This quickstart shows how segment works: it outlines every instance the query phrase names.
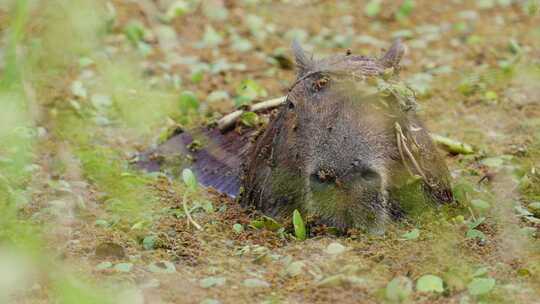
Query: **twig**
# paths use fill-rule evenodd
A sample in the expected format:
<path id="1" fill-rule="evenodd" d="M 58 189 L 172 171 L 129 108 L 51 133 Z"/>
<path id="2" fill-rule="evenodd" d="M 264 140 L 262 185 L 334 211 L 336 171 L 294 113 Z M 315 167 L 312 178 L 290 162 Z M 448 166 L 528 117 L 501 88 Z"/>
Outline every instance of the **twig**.
<path id="1" fill-rule="evenodd" d="M 396 123 L 396 135 L 398 150 L 401 158 L 406 169 L 411 176 L 415 176 L 414 175 L 412 171 L 408 165 L 404 155 L 403 153 L 402 144 L 403 139 L 401 137 L 400 127 L 398 123 Z"/>
<path id="2" fill-rule="evenodd" d="M 425 182 L 429 184 L 428 180 L 426 176 L 410 150 L 407 145 L 406 139 L 399 124 L 399 123 L 396 122 L 396 131 L 398 134 L 398 138 L 400 138 L 402 143 L 398 143 L 398 148 L 399 150 L 402 146 L 405 151 L 411 162 L 415 168 L 424 180 Z M 405 165 L 409 171 L 410 173 L 410 171 L 407 165 L 405 164 Z M 405 159 L 403 159 L 404 163 L 405 163 L 406 163 Z M 402 153 L 401 150 L 400 153 Z"/>
<path id="3" fill-rule="evenodd" d="M 245 111 L 249 111 L 256 112 L 265 110 L 277 107 L 285 102 L 287 96 L 283 96 L 268 100 L 248 106 L 246 110 L 238 110 L 228 114 L 221 118 L 217 123 L 218 128 L 222 131 L 228 128 L 236 122 L 242 115 Z"/>
<path id="4" fill-rule="evenodd" d="M 233 112 L 226 115 L 219 120 L 218 120 L 217 124 L 218 128 L 222 131 L 229 128 L 232 125 L 239 119 L 244 112 L 243 110 L 238 110 Z"/>
<path id="5" fill-rule="evenodd" d="M 286 101 L 287 96 L 282 96 L 280 97 L 268 100 L 258 103 L 254 104 L 249 107 L 250 111 L 256 112 L 272 108 L 274 108 L 282 104 Z"/>
<path id="6" fill-rule="evenodd" d="M 193 224 L 198 230 L 202 230 L 202 227 L 196 222 L 194 220 L 191 216 L 191 215 L 187 207 L 186 198 L 186 194 L 184 194 L 182 203 L 184 211 L 186 215 L 188 222 L 189 223 Z"/>

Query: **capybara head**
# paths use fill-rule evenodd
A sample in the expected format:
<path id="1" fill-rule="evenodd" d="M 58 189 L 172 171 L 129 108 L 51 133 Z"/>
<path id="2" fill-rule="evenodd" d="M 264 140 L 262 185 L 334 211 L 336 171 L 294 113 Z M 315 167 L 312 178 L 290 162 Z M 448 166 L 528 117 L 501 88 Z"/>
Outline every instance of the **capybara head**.
<path id="1" fill-rule="evenodd" d="M 405 48 L 397 41 L 385 55 L 378 59 L 347 54 L 316 60 L 309 57 L 297 44 L 293 45 L 298 69 L 297 78 L 277 116 L 269 125 L 264 134 L 258 138 L 246 165 L 241 203 L 248 206 L 253 206 L 272 216 L 287 216 L 296 208 L 328 225 L 340 228 L 361 228 L 374 232 L 381 232 L 394 211 L 399 210 L 401 203 L 395 194 L 411 176 L 418 176 L 424 184 L 420 191 L 424 191 L 437 201 L 450 201 L 448 170 L 432 144 L 428 133 L 416 117 L 414 105 L 414 93 L 394 78 Z"/>

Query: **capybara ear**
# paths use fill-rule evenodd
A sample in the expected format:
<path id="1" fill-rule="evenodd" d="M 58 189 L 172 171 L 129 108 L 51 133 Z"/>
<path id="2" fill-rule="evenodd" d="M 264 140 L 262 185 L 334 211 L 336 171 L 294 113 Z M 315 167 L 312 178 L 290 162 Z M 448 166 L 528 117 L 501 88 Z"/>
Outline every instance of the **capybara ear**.
<path id="1" fill-rule="evenodd" d="M 300 77 L 309 71 L 313 69 L 314 65 L 314 62 L 312 58 L 308 57 L 308 55 L 303 49 L 297 40 L 295 39 L 292 43 L 291 47 L 295 58 L 295 62 L 297 67 L 297 73 L 298 77 Z"/>
<path id="2" fill-rule="evenodd" d="M 393 43 L 389 50 L 384 54 L 382 58 L 378 59 L 385 68 L 395 68 L 399 67 L 399 64 L 402 58 L 406 51 L 406 46 L 402 43 L 400 39 L 396 39 Z"/>

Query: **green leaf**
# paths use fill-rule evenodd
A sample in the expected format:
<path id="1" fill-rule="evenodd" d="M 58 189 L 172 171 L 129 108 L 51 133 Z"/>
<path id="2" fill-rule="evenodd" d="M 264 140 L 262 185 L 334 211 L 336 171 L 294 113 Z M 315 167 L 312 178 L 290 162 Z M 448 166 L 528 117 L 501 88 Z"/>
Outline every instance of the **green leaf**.
<path id="1" fill-rule="evenodd" d="M 145 29 L 143 25 L 138 21 L 131 21 L 126 25 L 124 29 L 124 33 L 129 41 L 134 45 L 136 46 L 142 41 L 145 34 Z"/>
<path id="2" fill-rule="evenodd" d="M 416 285 L 416 289 L 420 292 L 431 292 L 442 293 L 444 290 L 443 285 L 443 281 L 440 277 L 433 275 L 425 275 L 421 277 L 417 281 Z"/>
<path id="3" fill-rule="evenodd" d="M 452 191 L 454 193 L 454 197 L 456 201 L 457 201 L 461 204 L 463 204 L 469 201 L 469 193 L 473 193 L 474 192 L 474 188 L 471 184 L 467 182 L 462 181 L 455 184 Z"/>
<path id="4" fill-rule="evenodd" d="M 482 268 L 478 268 L 473 274 L 473 277 L 481 277 L 485 276 L 488 272 L 488 267 L 480 267 Z"/>
<path id="5" fill-rule="evenodd" d="M 244 112 L 240 118 L 240 122 L 244 125 L 248 127 L 254 127 L 258 124 L 259 120 L 259 118 L 257 114 L 253 112 Z"/>
<path id="6" fill-rule="evenodd" d="M 209 94 L 206 99 L 207 99 L 207 101 L 211 103 L 214 102 L 226 100 L 230 98 L 229 94 L 225 91 L 217 90 L 219 91 L 214 91 Z"/>
<path id="7" fill-rule="evenodd" d="M 478 218 L 478 219 L 474 221 L 469 223 L 468 226 L 469 229 L 474 229 L 483 223 L 486 219 L 485 217 L 482 217 Z"/>
<path id="8" fill-rule="evenodd" d="M 401 20 L 406 18 L 409 17 L 412 12 L 413 12 L 415 4 L 414 0 L 404 0 L 403 2 L 398 9 L 396 13 L 396 19 Z"/>
<path id="9" fill-rule="evenodd" d="M 467 288 L 470 294 L 475 296 L 482 295 L 489 293 L 494 287 L 496 282 L 495 279 L 491 278 L 475 278 L 468 284 Z"/>
<path id="10" fill-rule="evenodd" d="M 155 248 L 155 244 L 157 239 L 156 236 L 146 236 L 143 240 L 143 248 L 146 250 L 151 250 Z"/>
<path id="11" fill-rule="evenodd" d="M 260 229 L 264 228 L 264 221 L 260 220 L 253 220 L 252 222 L 251 220 L 250 226 L 251 226 L 256 229 Z"/>
<path id="12" fill-rule="evenodd" d="M 105 262 L 102 262 L 95 266 L 95 269 L 98 270 L 103 270 L 111 268 L 113 265 L 112 263 L 108 261 L 103 261 Z"/>
<path id="13" fill-rule="evenodd" d="M 299 211 L 295 209 L 293 213 L 293 224 L 296 238 L 299 240 L 305 240 L 306 238 L 306 229 L 301 215 Z"/>
<path id="14" fill-rule="evenodd" d="M 486 239 L 486 238 L 485 234 L 481 231 L 476 229 L 471 229 L 467 231 L 466 236 L 466 237 L 470 239 L 477 238 L 482 239 L 482 240 Z"/>
<path id="15" fill-rule="evenodd" d="M 187 168 L 183 170 L 182 175 L 183 181 L 185 184 L 191 190 L 196 190 L 198 186 L 198 183 L 196 178 L 194 174 L 190 169 Z"/>
<path id="16" fill-rule="evenodd" d="M 216 286 L 221 286 L 225 284 L 226 282 L 226 278 L 224 277 L 215 277 L 211 276 L 200 280 L 199 285 L 203 288 L 210 288 Z"/>
<path id="17" fill-rule="evenodd" d="M 263 216 L 262 220 L 266 229 L 272 231 L 276 231 L 282 227 L 277 221 L 272 218 L 267 216 Z"/>
<path id="18" fill-rule="evenodd" d="M 130 272 L 132 270 L 133 266 L 133 264 L 131 263 L 118 263 L 120 264 L 116 264 L 114 267 L 115 270 L 121 272 Z"/>
<path id="19" fill-rule="evenodd" d="M 491 158 L 486 158 L 481 161 L 482 164 L 492 168 L 497 168 L 501 167 L 504 163 L 505 160 L 501 157 L 489 157 Z"/>
<path id="20" fill-rule="evenodd" d="M 204 201 L 200 203 L 201 206 L 206 213 L 213 213 L 215 210 L 212 202 L 210 201 Z"/>
<path id="21" fill-rule="evenodd" d="M 187 112 L 190 110 L 198 110 L 199 108 L 200 103 L 198 99 L 194 93 L 189 91 L 184 91 L 180 96 L 180 108 L 183 112 Z"/>
<path id="22" fill-rule="evenodd" d="M 71 92 L 72 92 L 74 96 L 84 99 L 87 98 L 87 91 L 82 82 L 78 80 L 77 80 L 73 82 L 71 86 Z"/>
<path id="23" fill-rule="evenodd" d="M 244 229 L 243 225 L 242 225 L 238 223 L 237 223 L 233 225 L 233 231 L 238 234 L 242 233 L 244 230 Z"/>
<path id="24" fill-rule="evenodd" d="M 106 228 L 110 227 L 111 226 L 110 223 L 105 220 L 101 219 L 99 219 L 95 221 L 95 225 L 99 227 Z"/>
<path id="25" fill-rule="evenodd" d="M 333 242 L 328 245 L 325 250 L 326 253 L 332 255 L 338 255 L 346 251 L 347 248 L 341 244 L 337 242 Z"/>
<path id="26" fill-rule="evenodd" d="M 298 276 L 306 272 L 305 267 L 306 269 L 306 264 L 302 261 L 294 261 L 289 264 L 286 269 L 286 272 L 288 276 L 293 277 Z"/>
<path id="27" fill-rule="evenodd" d="M 192 83 L 197 84 L 198 84 L 203 80 L 204 76 L 204 72 L 203 70 L 200 70 L 192 72 L 190 79 L 191 79 Z"/>
<path id="28" fill-rule="evenodd" d="M 166 12 L 165 16 L 165 20 L 169 22 L 173 20 L 174 18 L 183 16 L 184 15 L 190 13 L 195 9 L 195 5 L 192 3 L 193 1 L 182 0 L 178 0 L 171 3 Z"/>
<path id="29" fill-rule="evenodd" d="M 364 8 L 364 12 L 366 16 L 370 17 L 374 17 L 378 15 L 380 13 L 381 9 L 381 0 L 372 0 L 368 2 Z"/>
<path id="30" fill-rule="evenodd" d="M 474 199 L 472 200 L 471 201 L 471 205 L 475 210 L 480 211 L 485 211 L 489 209 L 491 207 L 489 203 L 486 201 L 479 199 Z"/>
<path id="31" fill-rule="evenodd" d="M 229 13 L 223 2 L 209 1 L 202 1 L 203 7 L 203 12 L 205 16 L 212 20 L 218 21 L 222 21 L 226 20 L 229 14 Z"/>
<path id="32" fill-rule="evenodd" d="M 234 36 L 232 39 L 233 41 L 231 46 L 233 50 L 237 51 L 238 52 L 245 52 L 249 51 L 253 49 L 253 46 L 251 42 L 247 39 L 245 39 L 239 36 Z"/>
<path id="33" fill-rule="evenodd" d="M 393 279 L 387 284 L 385 292 L 387 300 L 398 302 L 401 302 L 407 299 L 411 295 L 412 291 L 412 282 L 409 278 L 402 276 L 398 276 Z"/>
<path id="34" fill-rule="evenodd" d="M 267 282 L 263 280 L 255 278 L 251 278 L 244 280 L 243 283 L 244 286 L 250 288 L 269 288 L 271 285 Z"/>
<path id="35" fill-rule="evenodd" d="M 416 228 L 402 235 L 402 238 L 406 240 L 413 240 L 418 238 L 420 234 L 420 230 Z"/>
<path id="36" fill-rule="evenodd" d="M 534 203 L 530 203 L 527 207 L 535 216 L 540 217 L 540 202 L 532 202 Z M 528 214 L 526 215 L 530 215 L 532 214 Z"/>
<path id="37" fill-rule="evenodd" d="M 425 73 L 418 73 L 410 76 L 407 81 L 407 84 L 415 91 L 417 95 L 422 96 L 427 96 L 431 89 L 431 84 L 433 81 L 433 77 L 431 74 Z"/>
<path id="38" fill-rule="evenodd" d="M 85 68 L 94 64 L 94 61 L 89 57 L 80 57 L 79 60 L 79 65 L 81 68 Z"/>
<path id="39" fill-rule="evenodd" d="M 499 98 L 497 93 L 494 91 L 489 90 L 484 93 L 484 99 L 487 101 L 495 101 Z"/>
<path id="40" fill-rule="evenodd" d="M 237 98 L 235 100 L 235 105 L 238 107 L 246 104 L 250 104 L 254 100 L 258 98 L 265 97 L 267 96 L 267 92 L 263 87 L 253 80 L 247 79 L 240 83 L 240 84 L 236 89 Z"/>
<path id="41" fill-rule="evenodd" d="M 435 134 L 431 134 L 431 138 L 435 143 L 440 145 L 449 152 L 455 154 L 470 154 L 474 153 L 474 149 L 469 145 L 450 138 Z"/>
<path id="42" fill-rule="evenodd" d="M 208 47 L 213 48 L 211 47 L 216 47 L 222 43 L 223 39 L 222 34 L 215 30 L 211 25 L 207 25 L 204 32 L 202 40 L 196 44 L 197 47 L 202 48 Z"/>

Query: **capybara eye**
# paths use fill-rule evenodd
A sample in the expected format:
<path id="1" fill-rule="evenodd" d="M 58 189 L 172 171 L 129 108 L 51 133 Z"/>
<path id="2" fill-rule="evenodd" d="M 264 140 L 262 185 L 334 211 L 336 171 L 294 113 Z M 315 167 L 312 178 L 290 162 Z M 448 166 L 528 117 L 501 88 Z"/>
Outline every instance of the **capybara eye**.
<path id="1" fill-rule="evenodd" d="M 295 107 L 294 103 L 289 100 L 287 103 L 287 107 L 290 109 L 294 109 Z"/>

